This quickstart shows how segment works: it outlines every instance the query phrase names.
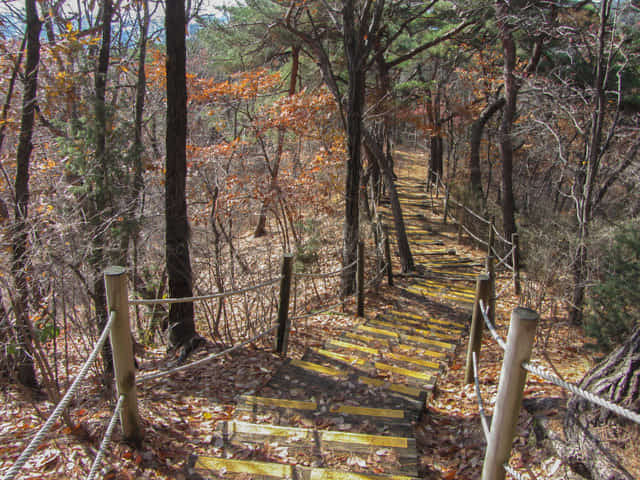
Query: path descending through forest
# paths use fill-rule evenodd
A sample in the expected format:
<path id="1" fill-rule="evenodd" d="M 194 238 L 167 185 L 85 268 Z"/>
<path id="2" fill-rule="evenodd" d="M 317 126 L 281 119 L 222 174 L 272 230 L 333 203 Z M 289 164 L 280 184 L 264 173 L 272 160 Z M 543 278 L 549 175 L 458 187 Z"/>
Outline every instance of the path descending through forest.
<path id="1" fill-rule="evenodd" d="M 302 359 L 288 360 L 260 391 L 240 398 L 233 419 L 219 423 L 211 443 L 223 449 L 225 455 L 218 457 L 193 456 L 189 461 L 188 478 L 274 479 L 323 480 L 408 479 L 419 478 L 421 473 L 414 428 L 468 323 L 473 302 L 475 277 L 481 269 L 480 259 L 461 254 L 453 227 L 442 226 L 442 216 L 435 216 L 432 207 L 440 200 L 425 193 L 424 178 L 410 177 L 412 170 L 399 168 L 398 187 L 410 242 L 419 273 L 402 282 L 394 289 L 395 307 L 371 318 L 366 318 L 352 330 L 324 341 L 324 348 L 308 349 Z M 390 212 L 386 208 L 382 211 L 386 225 L 394 225 Z"/>

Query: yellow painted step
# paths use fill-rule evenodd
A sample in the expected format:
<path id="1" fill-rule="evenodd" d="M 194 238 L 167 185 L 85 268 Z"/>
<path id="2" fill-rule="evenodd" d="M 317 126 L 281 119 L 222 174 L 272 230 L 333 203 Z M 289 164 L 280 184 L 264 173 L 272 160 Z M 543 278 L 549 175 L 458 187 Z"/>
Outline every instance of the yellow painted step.
<path id="1" fill-rule="evenodd" d="M 244 401 L 245 404 L 250 405 L 274 407 L 295 409 L 302 410 L 313 410 L 317 409 L 317 404 L 313 401 L 304 401 L 283 399 L 263 397 L 246 395 L 241 397 Z"/>
<path id="2" fill-rule="evenodd" d="M 347 355 L 340 354 L 335 352 L 323 349 L 315 349 L 315 347 L 312 351 L 318 354 L 329 358 L 347 363 L 351 365 L 355 365 L 362 366 L 367 363 L 364 359 Z"/>
<path id="3" fill-rule="evenodd" d="M 258 475 L 276 478 L 293 478 L 293 467 L 289 465 L 273 463 L 244 460 L 223 459 L 211 457 L 198 457 L 193 468 L 198 469 L 213 470 L 221 472 L 236 473 L 238 474 L 245 473 L 252 475 Z"/>
<path id="4" fill-rule="evenodd" d="M 449 334 L 436 331 L 423 329 L 412 326 L 403 325 L 384 321 L 375 319 L 369 321 L 369 323 L 377 325 L 388 328 L 396 328 L 401 330 L 410 332 L 414 333 L 418 333 L 429 336 L 435 336 L 442 339 L 448 339 L 453 340 L 457 339 L 457 335 Z"/>
<path id="5" fill-rule="evenodd" d="M 354 350 L 373 355 L 379 355 L 379 350 L 373 348 L 361 346 L 356 344 L 351 343 L 333 339 L 328 340 L 328 344 L 337 347 L 347 349 Z"/>
<path id="6" fill-rule="evenodd" d="M 388 347 L 388 340 L 379 338 L 352 332 L 347 332 L 343 335 L 350 338 L 362 341 L 369 344 L 374 343 L 379 343 L 384 346 Z"/>
<path id="7" fill-rule="evenodd" d="M 391 383 L 381 379 L 366 377 L 360 376 L 362 377 L 358 377 L 358 381 L 365 384 L 372 386 L 385 388 L 391 391 L 412 397 L 419 398 L 421 394 L 421 390 L 417 388 L 404 385 Z"/>
<path id="8" fill-rule="evenodd" d="M 381 329 L 364 325 L 360 325 L 355 328 L 358 330 L 370 333 L 376 334 L 393 338 L 398 340 L 399 336 L 398 333 L 384 329 Z"/>
<path id="9" fill-rule="evenodd" d="M 309 440 L 313 442 L 315 438 L 319 438 L 321 442 L 333 444 L 337 443 L 344 444 L 362 445 L 376 447 L 383 447 L 407 449 L 413 446 L 413 439 L 403 437 L 344 432 L 280 426 L 255 424 L 235 420 L 227 422 L 230 434 L 242 434 L 250 438 L 261 436 L 275 437 L 297 442 Z M 253 438 L 257 443 L 261 440 L 257 438 Z"/>
<path id="10" fill-rule="evenodd" d="M 455 345 L 451 343 L 444 342 L 436 340 L 428 339 L 422 337 L 410 335 L 402 335 L 402 341 L 407 341 L 412 342 L 439 347 L 446 350 L 451 350 L 455 349 Z"/>
<path id="11" fill-rule="evenodd" d="M 418 354 L 422 356 L 428 356 L 436 358 L 443 358 L 447 356 L 444 352 L 432 350 L 425 349 L 409 345 L 398 344 L 394 346 L 394 350 L 396 350 L 412 355 Z"/>
<path id="12" fill-rule="evenodd" d="M 416 371 L 404 368 L 386 364 L 377 361 L 374 365 L 379 370 L 387 371 L 408 377 L 414 378 L 425 381 L 429 381 L 433 379 L 433 375 L 423 372 Z"/>
<path id="13" fill-rule="evenodd" d="M 440 369 L 440 364 L 436 362 L 428 360 L 423 360 L 418 358 L 391 352 L 384 354 L 385 358 L 389 358 L 395 360 L 401 361 L 418 365 L 429 368 L 432 368 L 438 370 Z"/>
<path id="14" fill-rule="evenodd" d="M 414 480 L 410 477 L 399 475 L 372 475 L 361 473 L 344 472 L 340 471 L 313 468 L 310 473 L 309 480 L 383 480 L 381 479 L 390 480 Z"/>
<path id="15" fill-rule="evenodd" d="M 326 375 L 340 377 L 347 377 L 349 373 L 338 369 L 328 367 L 314 363 L 295 359 L 290 360 L 290 364 L 303 369 Z"/>
<path id="16" fill-rule="evenodd" d="M 366 407 L 362 407 L 347 405 L 340 405 L 331 409 L 332 412 L 347 415 L 353 415 L 377 417 L 381 417 L 401 419 L 405 416 L 403 410 L 393 409 L 387 409 Z"/>
<path id="17" fill-rule="evenodd" d="M 214 471 L 223 477 L 225 473 L 234 474 L 245 474 L 264 477 L 287 479 L 296 478 L 307 480 L 416 480 L 412 477 L 401 475 L 375 475 L 363 473 L 358 473 L 318 468 L 312 468 L 300 466 L 248 460 L 227 459 L 201 456 L 195 461 L 194 469 L 199 470 Z"/>
<path id="18" fill-rule="evenodd" d="M 404 317 L 409 318 L 416 320 L 425 320 L 425 318 L 419 315 L 408 312 L 404 312 L 396 310 L 390 310 L 390 313 L 396 316 Z"/>

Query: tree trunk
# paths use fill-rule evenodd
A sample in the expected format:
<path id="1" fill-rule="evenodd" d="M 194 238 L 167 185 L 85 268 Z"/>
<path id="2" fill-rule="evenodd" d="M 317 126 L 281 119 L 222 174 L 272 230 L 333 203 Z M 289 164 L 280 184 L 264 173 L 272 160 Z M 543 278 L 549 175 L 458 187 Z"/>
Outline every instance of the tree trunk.
<path id="1" fill-rule="evenodd" d="M 600 22 L 597 46 L 593 88 L 595 92 L 596 103 L 592 111 L 589 135 L 585 140 L 585 159 L 577 173 L 577 183 L 579 190 L 578 200 L 576 205 L 578 222 L 578 246 L 574 260 L 573 269 L 574 284 L 569 316 L 570 321 L 575 324 L 580 324 L 582 320 L 582 309 L 586 292 L 588 251 L 587 244 L 591 220 L 597 197 L 594 191 L 602 154 L 602 133 L 605 113 L 607 109 L 606 86 L 608 59 L 605 51 L 607 31 L 610 16 L 611 2 L 605 0 L 600 3 Z"/>
<path id="2" fill-rule="evenodd" d="M 93 234 L 90 261 L 93 271 L 93 300 L 98 330 L 102 331 L 107 322 L 107 305 L 103 271 L 106 266 L 105 249 L 107 245 L 107 233 L 104 227 L 104 220 L 111 214 L 112 200 L 112 186 L 110 181 L 112 165 L 106 147 L 107 123 L 106 100 L 106 90 L 108 70 L 110 58 L 111 30 L 111 22 L 113 11 L 112 0 L 105 0 L 102 7 L 102 37 L 95 77 L 95 100 L 94 104 L 96 128 L 96 135 L 95 156 L 96 184 L 92 193 L 93 206 L 92 219 Z M 110 385 L 113 377 L 113 366 L 110 342 L 105 342 L 102 352 L 102 357 L 105 370 L 104 385 Z"/>
<path id="3" fill-rule="evenodd" d="M 402 210 L 393 176 L 393 172 L 385 156 L 381 147 L 368 130 L 364 129 L 364 138 L 365 146 L 371 158 L 375 159 L 379 169 L 382 173 L 389 192 L 392 212 L 394 219 L 394 224 L 396 231 L 398 246 L 402 269 L 405 273 L 414 269 L 415 267 L 409 244 L 402 212 Z"/>
<path id="4" fill-rule="evenodd" d="M 610 480 L 624 479 L 629 480 L 634 479 L 609 452 L 605 450 L 594 433 L 595 427 L 600 427 L 608 423 L 616 423 L 622 428 L 638 428 L 614 414 L 574 395 L 568 402 L 564 428 L 567 440 L 574 449 L 568 461 L 572 468 L 587 478 Z M 584 389 L 621 406 L 636 412 L 640 412 L 640 326 L 631 335 L 624 344 L 610 354 L 598 365 L 585 375 L 579 386 Z"/>
<path id="5" fill-rule="evenodd" d="M 506 238 L 511 238 L 516 231 L 515 218 L 515 200 L 513 190 L 513 147 L 511 135 L 516 113 L 516 106 L 518 87 L 514 73 L 516 64 L 516 45 L 513 37 L 512 26 L 508 24 L 508 4 L 502 0 L 498 0 L 497 5 L 498 24 L 502 41 L 504 60 L 503 70 L 505 90 L 505 102 L 503 115 L 499 130 L 499 147 L 502 166 L 502 198 L 503 230 Z"/>
<path id="6" fill-rule="evenodd" d="M 32 141 L 34 123 L 40 49 L 39 37 L 42 23 L 38 19 L 35 0 L 26 0 L 27 55 L 25 69 L 25 83 L 23 97 L 21 125 L 17 153 L 17 162 L 15 182 L 15 218 L 12 242 L 13 251 L 12 274 L 14 279 L 16 292 L 14 306 L 16 321 L 16 334 L 19 345 L 16 357 L 18 382 L 29 388 L 38 388 L 33 358 L 33 343 L 28 304 L 29 293 L 27 276 L 28 254 L 28 226 L 27 222 L 29 199 L 29 163 L 33 146 Z"/>
<path id="7" fill-rule="evenodd" d="M 505 100 L 503 96 L 489 105 L 483 110 L 478 119 L 474 121 L 471 127 L 470 150 L 469 168 L 470 174 L 470 185 L 471 191 L 479 198 L 483 198 L 480 160 L 480 148 L 483 130 L 486 124 L 497 111 L 505 106 Z"/>
<path id="8" fill-rule="evenodd" d="M 359 236 L 359 197 L 361 166 L 361 135 L 362 121 L 365 99 L 365 77 L 363 53 L 361 49 L 359 34 L 355 23 L 353 2 L 347 0 L 343 9 L 344 35 L 344 46 L 348 72 L 348 90 L 346 114 L 346 121 L 348 156 L 346 164 L 345 187 L 345 215 L 343 231 L 343 265 L 349 265 L 356 261 Z M 356 270 L 355 266 L 343 272 L 341 283 L 341 296 L 347 296 L 355 291 Z"/>
<path id="9" fill-rule="evenodd" d="M 192 274 L 189 251 L 189 225 L 187 213 L 186 188 L 187 93 L 186 84 L 186 45 L 185 38 L 186 30 L 185 5 L 184 0 L 167 0 L 165 16 L 167 55 L 166 66 L 167 88 L 166 164 L 165 192 L 166 250 L 166 259 L 169 287 L 169 295 L 174 298 L 192 296 Z M 193 338 L 197 338 L 195 327 L 193 303 L 178 303 L 170 305 L 169 318 L 169 342 L 171 347 L 185 347 L 184 356 L 188 355 Z"/>
<path id="10" fill-rule="evenodd" d="M 285 130 L 283 126 L 278 129 L 278 135 L 275 160 L 274 165 L 271 169 L 271 178 L 269 194 L 263 202 L 257 226 L 253 237 L 260 237 L 266 235 L 266 217 L 268 210 L 268 206 L 271 200 L 271 195 L 277 191 L 277 180 L 284 146 Z M 299 57 L 300 47 L 295 45 L 292 49 L 292 63 L 288 94 L 289 98 L 295 94 L 299 65 Z"/>

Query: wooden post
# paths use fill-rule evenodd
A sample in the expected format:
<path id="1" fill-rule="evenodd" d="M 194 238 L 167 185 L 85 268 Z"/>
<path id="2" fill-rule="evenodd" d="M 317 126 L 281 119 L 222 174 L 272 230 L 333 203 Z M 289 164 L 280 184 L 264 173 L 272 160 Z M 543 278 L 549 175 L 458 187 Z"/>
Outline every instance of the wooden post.
<path id="1" fill-rule="evenodd" d="M 283 258 L 281 274 L 280 291 L 278 314 L 278 326 L 276 338 L 276 352 L 282 356 L 286 356 L 288 348 L 288 340 L 290 327 L 290 323 L 288 314 L 289 310 L 290 297 L 293 269 L 293 254 L 285 254 Z"/>
<path id="2" fill-rule="evenodd" d="M 526 372 L 522 367 L 522 363 L 529 360 L 532 348 L 539 316 L 535 311 L 526 308 L 518 307 L 512 312 L 504 359 L 503 361 L 498 390 L 482 472 L 482 480 L 504 480 L 506 473 L 503 466 L 509 460 L 513 439 L 521 405 L 526 377 Z"/>
<path id="3" fill-rule="evenodd" d="M 449 196 L 449 192 L 447 188 L 444 201 L 443 224 L 446 225 L 447 221 L 448 210 Z"/>
<path id="4" fill-rule="evenodd" d="M 393 286 L 393 280 L 392 263 L 390 243 L 388 232 L 388 229 L 384 228 L 384 241 L 385 259 L 387 266 L 387 278 L 389 286 Z"/>
<path id="5" fill-rule="evenodd" d="M 142 442 L 143 434 L 138 411 L 132 338 L 129 316 L 128 291 L 128 284 L 126 271 L 123 267 L 113 266 L 107 268 L 104 273 L 104 279 L 107 299 L 108 313 L 115 312 L 115 319 L 111 326 L 110 337 L 118 397 L 125 396 L 120 413 L 120 419 L 125 440 L 139 446 Z"/>
<path id="6" fill-rule="evenodd" d="M 357 317 L 364 317 L 364 267 L 365 269 L 364 260 L 364 241 L 360 240 L 358 244 L 357 253 L 357 267 L 356 278 L 357 300 Z"/>
<path id="7" fill-rule="evenodd" d="M 485 306 L 490 305 L 489 301 L 490 293 L 490 276 L 486 273 L 476 276 L 476 288 L 475 299 L 470 330 L 465 373 L 465 384 L 470 384 L 474 382 L 473 363 L 473 353 L 475 352 L 478 360 L 480 355 L 483 327 L 484 323 L 480 303 L 481 299 Z"/>
<path id="8" fill-rule="evenodd" d="M 520 259 L 519 252 L 519 238 L 517 233 L 513 233 L 511 238 L 513 247 L 512 254 L 513 276 L 514 292 L 517 296 L 521 293 L 520 282 L 519 259 Z"/>

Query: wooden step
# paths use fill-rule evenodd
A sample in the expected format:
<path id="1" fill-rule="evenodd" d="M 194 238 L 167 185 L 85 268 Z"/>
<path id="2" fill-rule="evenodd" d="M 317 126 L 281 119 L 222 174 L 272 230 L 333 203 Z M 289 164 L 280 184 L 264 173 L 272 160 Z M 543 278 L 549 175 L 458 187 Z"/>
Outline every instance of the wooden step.
<path id="1" fill-rule="evenodd" d="M 247 476 L 255 480 L 287 479 L 308 480 L 418 480 L 412 476 L 357 473 L 321 468 L 317 468 L 261 461 L 229 459 L 203 456 L 192 456 L 189 461 L 189 475 L 197 474 L 205 476 L 214 476 L 222 478 L 247 478 Z"/>
<path id="2" fill-rule="evenodd" d="M 394 450 L 399 457 L 408 458 L 417 456 L 415 438 L 384 435 L 377 435 L 339 431 L 258 424 L 234 420 L 219 423 L 216 430 L 222 435 L 224 441 L 232 444 L 253 443 L 261 444 L 266 441 L 276 442 L 281 446 L 285 445 L 306 450 L 315 448 L 323 452 L 336 451 L 359 452 L 367 452 L 375 448 L 389 448 Z"/>

